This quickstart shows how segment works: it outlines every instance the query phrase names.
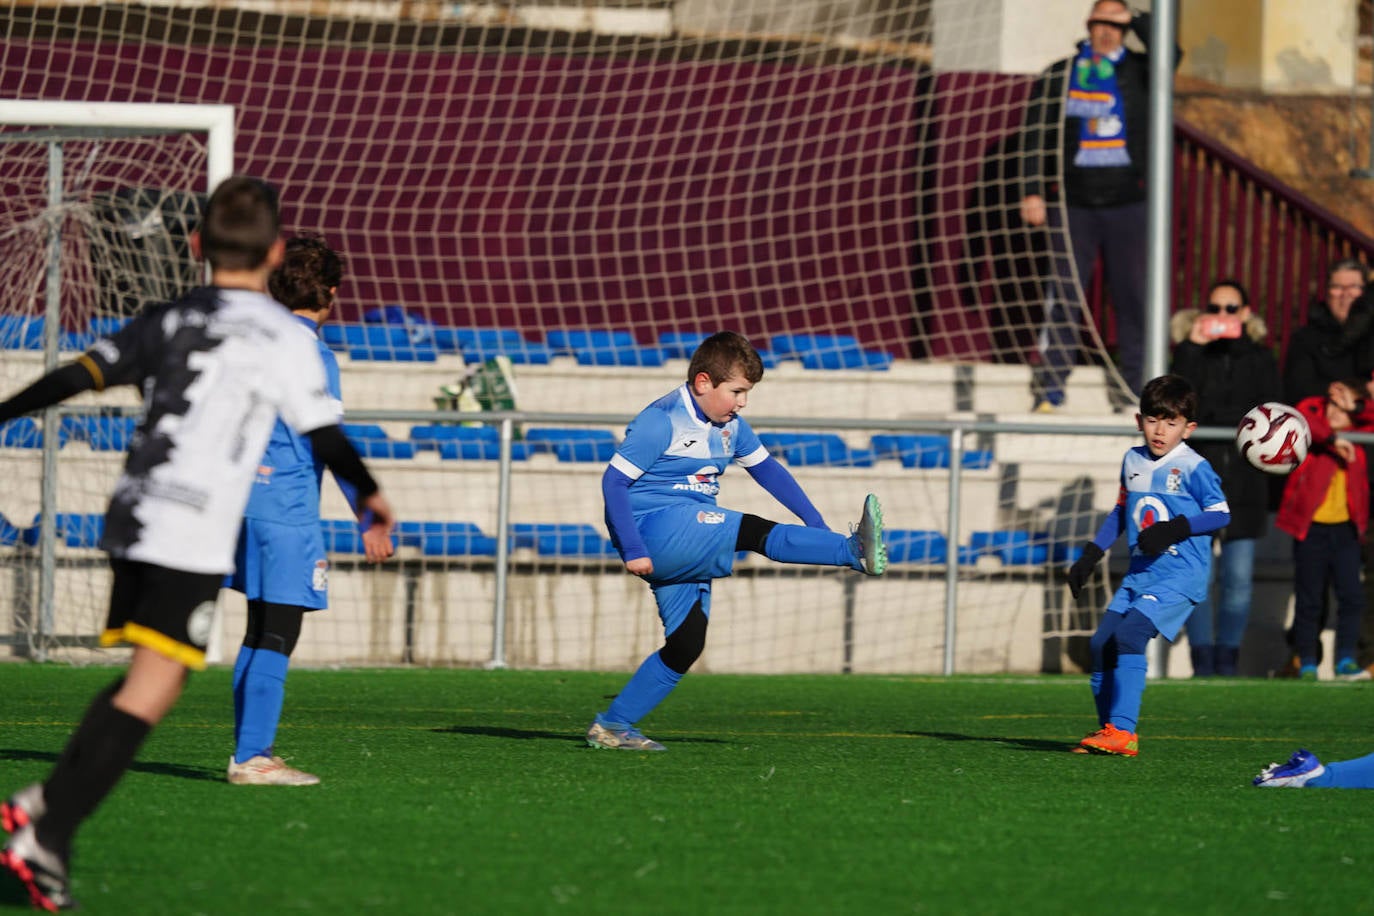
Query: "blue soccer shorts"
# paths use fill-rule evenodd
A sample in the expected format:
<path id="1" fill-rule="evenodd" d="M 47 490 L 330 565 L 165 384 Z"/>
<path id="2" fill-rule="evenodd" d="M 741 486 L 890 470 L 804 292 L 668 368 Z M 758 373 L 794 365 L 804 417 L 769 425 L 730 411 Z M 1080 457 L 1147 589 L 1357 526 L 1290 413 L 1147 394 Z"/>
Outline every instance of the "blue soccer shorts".
<path id="1" fill-rule="evenodd" d="M 327 608 L 328 562 L 320 524 L 294 525 L 256 519 L 245 519 L 236 550 L 235 571 L 225 582 L 225 586 L 241 592 L 249 599 L 313 610 Z"/>

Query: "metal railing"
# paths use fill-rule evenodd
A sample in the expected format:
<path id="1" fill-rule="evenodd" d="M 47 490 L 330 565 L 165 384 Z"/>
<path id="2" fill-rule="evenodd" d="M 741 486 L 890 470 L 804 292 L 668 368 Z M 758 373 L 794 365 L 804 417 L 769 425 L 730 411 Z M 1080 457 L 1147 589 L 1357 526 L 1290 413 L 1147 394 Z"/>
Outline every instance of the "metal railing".
<path id="1" fill-rule="evenodd" d="M 1256 313 L 1267 322 L 1271 342 L 1284 354 L 1291 333 L 1306 321 L 1309 302 L 1321 295 L 1327 266 L 1340 258 L 1357 257 L 1374 262 L 1374 239 L 1305 195 L 1261 169 L 1182 119 L 1174 118 L 1175 142 L 1171 311 L 1199 306 L 1210 281 L 1231 276 L 1246 284 Z M 1109 344 L 1115 341 L 1114 319 L 1099 272 L 1087 294 L 1093 315 Z"/>

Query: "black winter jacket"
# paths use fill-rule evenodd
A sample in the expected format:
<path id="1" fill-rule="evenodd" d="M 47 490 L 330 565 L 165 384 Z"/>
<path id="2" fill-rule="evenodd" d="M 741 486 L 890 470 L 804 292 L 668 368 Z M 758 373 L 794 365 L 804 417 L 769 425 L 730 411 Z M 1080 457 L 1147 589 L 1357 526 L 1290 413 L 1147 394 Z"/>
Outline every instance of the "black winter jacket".
<path id="1" fill-rule="evenodd" d="M 1199 394 L 1199 425 L 1234 429 L 1248 409 L 1267 401 L 1281 400 L 1282 394 L 1277 362 L 1271 349 L 1263 343 L 1268 331 L 1262 319 L 1254 315 L 1246 322 L 1244 337 L 1218 340 L 1200 346 L 1187 338 L 1198 310 L 1179 311 L 1171 321 L 1171 336 L 1175 343 L 1171 371 L 1191 381 Z M 1209 441 L 1193 440 L 1189 442 L 1219 473 L 1231 513 L 1231 521 L 1221 534 L 1227 539 L 1256 538 L 1265 533 L 1269 498 L 1269 477 L 1246 462 L 1238 453 L 1232 441 Z"/>
<path id="2" fill-rule="evenodd" d="M 1353 304 L 1345 324 L 1338 323 L 1324 301 L 1314 301 L 1310 307 L 1308 322 L 1294 332 L 1289 340 L 1284 369 L 1284 391 L 1287 403 L 1294 404 L 1306 397 L 1325 396 L 1330 382 L 1340 380 L 1368 379 L 1374 368 L 1374 301 L 1362 297 Z"/>

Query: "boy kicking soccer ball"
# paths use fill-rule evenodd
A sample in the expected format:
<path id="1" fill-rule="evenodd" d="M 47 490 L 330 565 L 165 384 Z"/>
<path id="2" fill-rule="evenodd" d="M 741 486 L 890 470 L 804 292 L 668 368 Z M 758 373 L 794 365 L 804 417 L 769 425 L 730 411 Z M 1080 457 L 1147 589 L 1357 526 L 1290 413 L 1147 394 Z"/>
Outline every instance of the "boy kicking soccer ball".
<path id="1" fill-rule="evenodd" d="M 1197 427 L 1198 399 L 1188 380 L 1168 374 L 1149 381 L 1143 389 L 1137 422 L 1145 444 L 1131 448 L 1123 457 L 1118 502 L 1068 573 L 1068 583 L 1075 600 L 1104 552 L 1125 532 L 1131 552 L 1128 573 L 1111 601 L 1091 641 L 1092 669 L 1090 681 L 1100 728 L 1082 739 L 1074 752 L 1138 756 L 1137 724 L 1147 671 L 1146 645 L 1156 634 L 1172 641 L 1192 610 L 1207 594 L 1211 556 L 1211 533 L 1225 526 L 1231 518 L 1219 476 L 1185 441 Z"/>
<path id="2" fill-rule="evenodd" d="M 712 579 L 731 575 L 736 551 L 750 550 L 780 562 L 848 567 L 875 577 L 884 573 L 887 561 L 881 510 L 876 496 L 867 496 L 856 532 L 847 536 L 832 531 L 788 470 L 770 456 L 748 424 L 737 415 L 747 404 L 749 392 L 763 377 L 762 359 L 744 337 L 726 331 L 705 339 L 692 356 L 686 383 L 650 404 L 633 421 L 601 480 L 608 528 L 628 572 L 644 578 L 651 588 L 665 632 L 665 646 L 646 659 L 606 710 L 596 716 L 585 737 L 592 747 L 661 752 L 663 745 L 642 735 L 635 725 L 669 695 L 703 651 L 710 612 Z M 720 476 L 732 461 L 742 465 L 758 483 L 803 521 L 804 525 L 783 524 L 716 506 Z"/>

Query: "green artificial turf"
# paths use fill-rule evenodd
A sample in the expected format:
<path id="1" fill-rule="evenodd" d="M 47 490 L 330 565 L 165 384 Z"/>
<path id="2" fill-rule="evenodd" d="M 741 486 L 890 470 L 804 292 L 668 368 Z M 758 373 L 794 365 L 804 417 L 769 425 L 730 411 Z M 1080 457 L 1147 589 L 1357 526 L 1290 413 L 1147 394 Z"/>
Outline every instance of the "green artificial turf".
<path id="1" fill-rule="evenodd" d="M 313 788 L 233 787 L 222 780 L 232 741 L 228 670 L 195 674 L 180 705 L 150 737 L 135 766 L 78 836 L 73 891 L 88 913 L 188 914 L 363 913 L 1251 913 L 1340 914 L 1374 912 L 1374 791 L 1253 789 L 1249 780 L 1265 764 L 1306 745 L 1328 760 L 1374 753 L 1369 713 L 1374 685 L 1233 680 L 1153 682 L 1146 692 L 1139 759 L 1073 755 L 1066 750 L 1096 723 L 1085 677 L 692 676 L 641 726 L 670 749 L 661 754 L 592 750 L 580 739 L 591 717 L 623 682 L 624 674 L 507 671 L 373 670 L 292 672 L 277 751 L 324 780 Z M 0 792 L 44 777 L 92 694 L 118 671 L 20 663 L 0 665 Z M 5 880 L 0 902 L 16 907 L 24 898 Z"/>

